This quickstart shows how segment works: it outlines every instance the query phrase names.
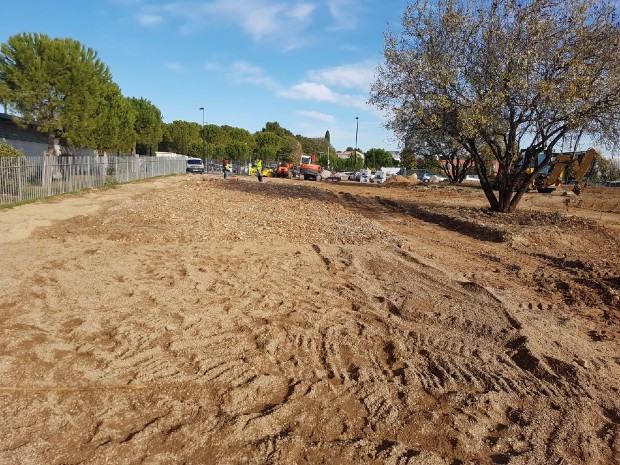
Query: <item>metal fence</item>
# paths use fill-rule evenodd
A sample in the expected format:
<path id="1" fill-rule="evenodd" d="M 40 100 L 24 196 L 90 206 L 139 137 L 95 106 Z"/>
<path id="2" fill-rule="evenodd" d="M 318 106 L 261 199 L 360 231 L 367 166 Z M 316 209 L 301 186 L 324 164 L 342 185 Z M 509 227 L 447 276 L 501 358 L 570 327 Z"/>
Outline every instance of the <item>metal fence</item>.
<path id="1" fill-rule="evenodd" d="M 186 157 L 107 156 L 49 156 L 45 157 L 0 157 L 0 206 L 96 187 L 128 182 L 165 175 L 185 173 L 186 167 Z"/>

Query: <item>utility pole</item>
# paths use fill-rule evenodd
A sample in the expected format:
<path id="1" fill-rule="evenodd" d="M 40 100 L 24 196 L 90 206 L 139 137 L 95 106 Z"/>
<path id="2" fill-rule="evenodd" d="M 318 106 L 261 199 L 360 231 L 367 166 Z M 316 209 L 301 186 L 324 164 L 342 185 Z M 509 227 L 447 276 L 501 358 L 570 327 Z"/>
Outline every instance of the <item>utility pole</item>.
<path id="1" fill-rule="evenodd" d="M 354 172 L 358 171 L 357 170 L 357 151 L 358 135 L 359 121 L 359 117 L 356 117 L 356 134 L 355 139 L 354 158 Z"/>
<path id="2" fill-rule="evenodd" d="M 330 135 L 329 130 L 327 130 L 325 136 L 326 141 L 327 139 L 327 166 L 329 171 L 330 169 L 330 157 L 329 159 L 330 153 Z"/>
<path id="3" fill-rule="evenodd" d="M 201 130 L 202 142 L 202 156 L 203 162 L 205 166 L 206 171 L 208 172 L 207 163 L 205 156 L 206 156 L 205 152 L 206 146 L 204 130 L 205 118 L 205 107 L 201 107 L 198 109 L 202 111 L 202 126 Z"/>

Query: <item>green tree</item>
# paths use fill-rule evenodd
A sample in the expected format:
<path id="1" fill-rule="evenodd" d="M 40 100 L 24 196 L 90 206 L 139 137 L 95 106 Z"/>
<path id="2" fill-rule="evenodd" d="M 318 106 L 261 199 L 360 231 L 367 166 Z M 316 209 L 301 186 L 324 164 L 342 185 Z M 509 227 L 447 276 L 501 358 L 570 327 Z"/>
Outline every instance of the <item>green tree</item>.
<path id="1" fill-rule="evenodd" d="M 375 148 L 371 148 L 364 153 L 365 159 L 365 166 L 372 170 L 376 170 L 382 167 L 393 166 L 397 165 L 391 153 L 383 149 Z"/>
<path id="2" fill-rule="evenodd" d="M 134 128 L 136 133 L 136 153 L 140 155 L 154 155 L 158 148 L 158 144 L 163 140 L 163 127 L 162 116 L 160 110 L 148 100 L 143 98 L 131 98 L 129 99 L 136 115 Z"/>
<path id="3" fill-rule="evenodd" d="M 362 169 L 364 166 L 364 155 L 362 151 L 359 147 L 355 150 L 354 148 L 349 146 L 345 150 L 345 152 L 349 152 L 350 154 L 348 161 L 348 165 L 352 168 L 351 169 L 356 171 Z"/>
<path id="4" fill-rule="evenodd" d="M 596 161 L 595 169 L 593 171 L 593 179 L 590 179 L 590 181 L 599 182 L 616 181 L 620 181 L 620 164 L 615 163 L 613 159 L 602 157 L 598 157 Z"/>
<path id="5" fill-rule="evenodd" d="M 229 142 L 229 137 L 224 127 L 212 124 L 204 125 L 203 134 L 208 145 L 212 148 L 225 145 Z"/>
<path id="6" fill-rule="evenodd" d="M 223 152 L 225 156 L 222 158 L 226 158 L 230 160 L 241 161 L 249 161 L 249 157 L 250 153 L 248 149 L 247 145 L 242 142 L 233 142 L 226 145 Z"/>
<path id="7" fill-rule="evenodd" d="M 203 158 L 203 150 L 204 146 L 202 141 L 192 141 L 189 146 L 187 155 L 191 157 L 202 158 Z"/>
<path id="8" fill-rule="evenodd" d="M 434 157 L 423 157 L 418 159 L 418 164 L 417 162 L 418 169 L 429 171 L 435 173 L 440 173 L 442 169 L 441 163 L 438 158 Z"/>
<path id="9" fill-rule="evenodd" d="M 265 127 L 255 134 L 255 139 L 256 143 L 255 148 L 256 155 L 261 157 L 265 160 L 274 160 L 279 161 L 292 162 L 295 158 L 299 158 L 299 145 L 294 141 L 294 137 L 291 131 L 282 127 L 278 122 L 266 122 Z M 279 139 L 277 140 L 271 136 L 263 136 L 264 133 L 276 135 Z"/>
<path id="10" fill-rule="evenodd" d="M 267 131 L 256 132 L 254 136 L 256 143 L 256 155 L 265 161 L 272 161 L 276 160 L 278 154 L 284 143 L 283 138 L 273 132 Z"/>
<path id="11" fill-rule="evenodd" d="M 113 83 L 109 83 L 106 91 L 102 95 L 97 116 L 97 128 L 91 133 L 92 137 L 89 145 L 102 153 L 107 151 L 111 151 L 117 154 L 129 154 L 135 145 L 136 141 L 136 134 L 134 129 L 136 116 L 132 104 L 122 94 L 119 87 Z"/>
<path id="12" fill-rule="evenodd" d="M 248 130 L 236 127 L 224 126 L 228 138 L 227 143 L 228 145 L 232 145 L 236 155 L 233 157 L 228 157 L 232 160 L 247 162 L 251 160 L 251 156 L 256 147 L 256 142 L 255 138 Z"/>
<path id="13" fill-rule="evenodd" d="M 328 142 L 329 144 L 329 149 L 330 153 L 335 153 L 335 149 L 332 147 L 330 142 L 323 137 L 307 137 L 300 135 L 295 135 L 296 139 L 300 142 L 301 145 L 302 153 L 306 154 L 317 153 L 315 154 L 323 153 L 327 154 L 328 148 Z"/>
<path id="14" fill-rule="evenodd" d="M 285 135 L 282 139 L 282 145 L 278 153 L 277 159 L 282 162 L 293 163 L 298 164 L 302 153 L 301 145 L 295 137 L 291 135 Z"/>
<path id="15" fill-rule="evenodd" d="M 267 122 L 261 132 L 271 132 L 276 134 L 281 137 L 289 136 L 293 136 L 293 134 L 288 130 L 282 127 L 281 126 L 278 122 Z"/>
<path id="16" fill-rule="evenodd" d="M 354 168 L 353 160 L 350 158 L 343 159 L 337 156 L 331 158 L 331 169 L 334 171 L 352 171 Z"/>
<path id="17" fill-rule="evenodd" d="M 401 159 L 400 166 L 406 170 L 413 170 L 418 168 L 418 158 L 415 153 L 411 148 L 406 148 L 401 151 L 400 157 Z"/>
<path id="18" fill-rule="evenodd" d="M 417 132 L 432 133 L 443 139 L 451 139 L 465 149 L 474 161 L 481 176 L 482 186 L 492 211 L 513 212 L 530 183 L 551 160 L 554 150 L 573 134 L 612 138 L 618 134 L 620 127 L 620 32 L 615 4 L 604 0 L 543 0 L 528 2 L 513 0 L 499 2 L 490 0 L 428 2 L 417 0 L 406 8 L 400 33 L 386 32 L 385 58 L 371 91 L 371 103 L 390 114 L 388 125 L 405 141 Z M 497 168 L 495 180 L 491 179 L 484 155 L 485 149 L 493 155 L 493 163 Z M 545 154 L 545 161 L 532 172 L 528 169 L 540 152 Z"/>
<path id="19" fill-rule="evenodd" d="M 192 147 L 194 143 L 199 145 L 202 143 L 201 136 L 201 127 L 198 123 L 176 120 L 169 124 L 165 124 L 162 142 L 159 147 L 163 150 L 185 155 L 189 155 L 191 146 Z"/>
<path id="20" fill-rule="evenodd" d="M 219 160 L 225 158 L 238 161 L 249 161 L 256 147 L 256 142 L 254 136 L 248 131 L 244 129 L 225 125 L 219 126 L 211 124 L 205 126 L 204 133 L 207 149 L 207 157 Z"/>
<path id="21" fill-rule="evenodd" d="M 99 59 L 96 52 L 74 40 L 51 38 L 43 34 L 22 33 L 10 37 L 0 48 L 0 100 L 19 115 L 18 124 L 26 126 L 33 126 L 48 135 L 48 154 L 53 154 L 56 139 L 62 137 L 72 144 L 79 146 L 88 146 L 92 141 L 92 135 L 100 121 L 97 116 L 112 80 L 109 70 Z"/>

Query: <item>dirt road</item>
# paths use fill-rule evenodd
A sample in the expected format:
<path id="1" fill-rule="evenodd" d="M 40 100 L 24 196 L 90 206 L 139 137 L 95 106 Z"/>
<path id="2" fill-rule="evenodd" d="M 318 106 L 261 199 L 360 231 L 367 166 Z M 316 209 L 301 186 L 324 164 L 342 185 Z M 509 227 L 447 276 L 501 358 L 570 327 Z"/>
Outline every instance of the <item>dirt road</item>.
<path id="1" fill-rule="evenodd" d="M 0 464 L 401 464 L 620 464 L 620 191 L 588 189 L 582 196 L 527 194 L 518 213 L 510 215 L 489 214 L 479 188 L 422 187 L 403 181 L 382 186 L 269 179 L 263 184 L 250 179 L 187 175 L 64 197 L 0 212 L 0 414 Z"/>

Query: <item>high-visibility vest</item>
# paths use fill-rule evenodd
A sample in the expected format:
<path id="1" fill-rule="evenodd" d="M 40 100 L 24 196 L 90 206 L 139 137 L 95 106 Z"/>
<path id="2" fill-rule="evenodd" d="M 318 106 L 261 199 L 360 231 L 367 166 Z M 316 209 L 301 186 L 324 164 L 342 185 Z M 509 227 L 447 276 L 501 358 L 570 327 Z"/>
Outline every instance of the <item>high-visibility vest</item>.
<path id="1" fill-rule="evenodd" d="M 262 162 L 261 160 L 257 160 L 256 164 L 257 170 L 262 171 Z"/>
<path id="2" fill-rule="evenodd" d="M 225 170 L 227 171 L 231 171 L 231 167 L 229 163 L 228 162 L 225 166 Z"/>

